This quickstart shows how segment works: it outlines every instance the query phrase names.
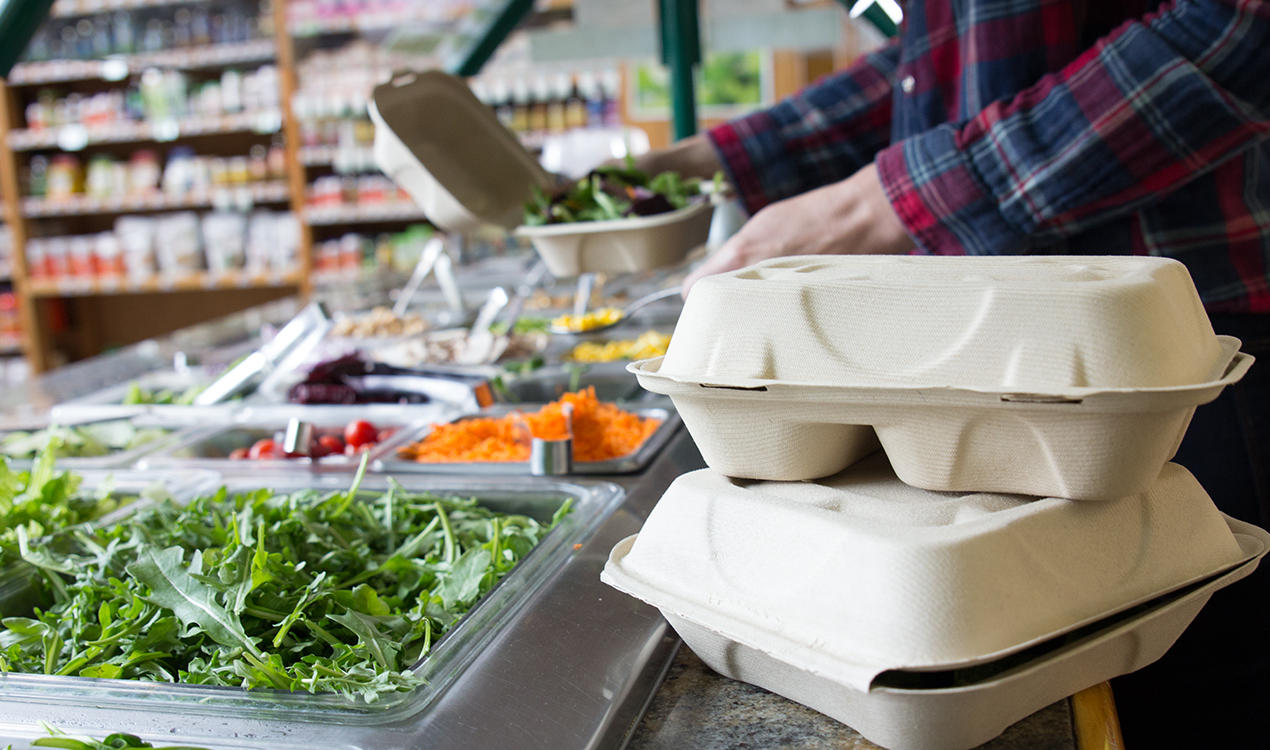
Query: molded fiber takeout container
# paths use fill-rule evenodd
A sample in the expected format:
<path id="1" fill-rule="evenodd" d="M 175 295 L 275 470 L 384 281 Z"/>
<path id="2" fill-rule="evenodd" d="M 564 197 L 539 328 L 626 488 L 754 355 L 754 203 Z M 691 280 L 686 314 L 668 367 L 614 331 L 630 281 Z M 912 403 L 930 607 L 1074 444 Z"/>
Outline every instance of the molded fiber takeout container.
<path id="1" fill-rule="evenodd" d="M 695 284 L 665 356 L 629 365 L 645 389 L 671 397 L 710 468 L 731 476 L 777 480 L 810 479 L 834 474 L 882 444 L 903 481 L 940 491 L 987 491 L 1105 500 L 1145 491 L 1175 451 L 1195 409 L 1244 376 L 1253 359 L 1238 352 L 1239 340 L 1214 334 L 1185 266 L 1173 260 L 1148 257 L 957 257 L 807 256 L 772 260 Z"/>
<path id="2" fill-rule="evenodd" d="M 713 213 L 713 206 L 708 200 L 667 213 L 605 221 L 578 222 L 519 227 L 515 234 L 529 239 L 551 273 L 557 277 L 569 277 L 590 272 L 624 273 L 650 270 L 680 263 L 692 250 L 706 243 Z"/>
<path id="3" fill-rule="evenodd" d="M 1188 471 L 1170 463 L 1149 492 L 1100 504 L 1004 495 L 931 493 L 900 483 L 881 455 L 820 484 L 732 481 L 708 469 L 683 475 L 670 486 L 639 534 L 616 545 L 601 577 L 607 583 L 660 609 L 692 649 L 722 674 L 750 681 L 823 711 L 886 747 L 943 748 L 968 747 L 985 742 L 1009 724 L 1076 690 L 1147 664 L 1168 649 L 1213 590 L 1249 573 L 1270 544 L 1266 532 L 1223 516 Z M 895 672 L 957 672 L 960 678 L 938 690 L 896 688 Z M 1122 629 L 1090 642 L 1086 636 L 1102 628 L 1113 617 Z M 1162 597 L 1170 597 L 1172 615 L 1143 613 Z"/>
<path id="4" fill-rule="evenodd" d="M 547 187 L 552 178 L 459 78 L 437 71 L 403 73 L 374 89 L 368 109 L 375 126 L 374 154 L 377 165 L 411 196 L 431 222 L 451 232 L 469 232 L 489 223 L 511 229 L 519 223 L 532 186 Z"/>

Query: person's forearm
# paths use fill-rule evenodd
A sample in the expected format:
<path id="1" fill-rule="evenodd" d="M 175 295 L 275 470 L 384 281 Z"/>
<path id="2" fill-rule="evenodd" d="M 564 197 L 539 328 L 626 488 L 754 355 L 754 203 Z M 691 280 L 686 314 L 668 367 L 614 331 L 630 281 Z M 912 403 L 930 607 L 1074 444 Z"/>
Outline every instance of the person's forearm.
<path id="1" fill-rule="evenodd" d="M 878 172 L 892 206 L 923 250 L 937 253 L 997 254 L 1025 252 L 1034 238 L 1072 235 L 1129 213 L 1178 188 L 1270 134 L 1270 91 L 1264 81 L 1270 73 L 1270 3 L 1247 0 L 1179 0 L 1144 18 L 1121 26 L 1055 75 L 1047 76 L 1010 99 L 994 102 L 964 124 L 944 124 L 893 145 L 877 155 Z"/>
<path id="2" fill-rule="evenodd" d="M 655 174 L 666 171 L 675 171 L 686 177 L 698 177 L 707 180 L 723 168 L 717 153 L 705 134 L 698 134 L 681 140 L 664 149 L 652 151 L 635 158 L 636 166 L 648 173 Z"/>

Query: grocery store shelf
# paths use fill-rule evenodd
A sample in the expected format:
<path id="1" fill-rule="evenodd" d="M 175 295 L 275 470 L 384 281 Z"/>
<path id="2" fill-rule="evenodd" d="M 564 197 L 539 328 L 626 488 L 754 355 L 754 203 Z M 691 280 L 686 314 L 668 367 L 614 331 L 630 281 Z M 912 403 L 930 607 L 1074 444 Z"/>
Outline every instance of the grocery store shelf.
<path id="1" fill-rule="evenodd" d="M 10 263 L 6 261 L 7 262 L 0 262 L 0 282 L 6 282 L 12 279 L 12 267 Z"/>
<path id="2" fill-rule="evenodd" d="M 9 146 L 16 151 L 51 149 L 75 151 L 92 145 L 139 142 L 170 142 L 179 138 L 234 133 L 275 133 L 282 127 L 280 111 L 271 109 L 212 116 L 198 116 L 150 121 L 112 123 L 100 126 L 67 125 L 62 127 L 36 130 L 12 130 L 9 135 Z"/>
<path id="3" fill-rule="evenodd" d="M 299 159 L 302 164 L 306 166 L 324 166 L 331 165 L 334 161 L 337 150 L 337 146 L 303 146 L 298 151 Z"/>
<path id="4" fill-rule="evenodd" d="M 126 79 L 130 75 L 150 67 L 171 68 L 187 70 L 266 62 L 274 59 L 276 54 L 275 45 L 272 39 L 261 39 L 244 42 L 210 45 L 150 53 L 121 56 L 92 60 L 57 60 L 15 64 L 8 78 L 9 85 L 32 85 L 81 80 L 99 80 L 114 81 Z"/>
<path id="5" fill-rule="evenodd" d="M 69 17 L 113 11 L 186 5 L 190 4 L 195 0 L 57 0 L 50 10 L 50 17 Z"/>
<path id="6" fill-rule="evenodd" d="M 115 198 L 98 198 L 78 195 L 68 199 L 25 198 L 22 202 L 22 212 L 25 217 L 34 218 L 128 213 L 203 208 L 218 208 L 233 209 L 250 208 L 253 204 L 286 202 L 289 198 L 288 184 L 284 181 L 272 181 L 263 183 L 221 188 L 175 197 L 158 192 L 140 196 L 123 196 Z"/>
<path id="7" fill-rule="evenodd" d="M 37 297 L 61 297 L 191 291 L 243 288 L 267 288 L 293 286 L 300 284 L 300 275 L 298 271 L 285 272 L 250 273 L 243 271 L 229 271 L 220 273 L 194 272 L 178 276 L 156 276 L 138 280 L 123 278 L 106 279 L 74 278 L 52 280 L 44 279 L 32 279 L 29 284 L 29 293 Z"/>
<path id="8" fill-rule="evenodd" d="M 412 204 L 400 203 L 381 205 L 321 207 L 323 208 L 307 208 L 305 212 L 305 221 L 311 226 L 324 226 L 402 221 L 421 221 L 426 219 L 422 211 Z"/>
<path id="9" fill-rule="evenodd" d="M 439 32 L 446 31 L 456 19 L 432 18 L 398 11 L 381 13 L 362 13 L 357 16 L 334 16 L 326 18 L 294 19 L 288 22 L 288 30 L 293 37 L 300 38 L 339 34 L 362 34 L 388 31 L 404 26 L 409 26 L 413 32 L 426 27 L 434 27 Z M 424 7 L 423 2 L 417 7 Z"/>

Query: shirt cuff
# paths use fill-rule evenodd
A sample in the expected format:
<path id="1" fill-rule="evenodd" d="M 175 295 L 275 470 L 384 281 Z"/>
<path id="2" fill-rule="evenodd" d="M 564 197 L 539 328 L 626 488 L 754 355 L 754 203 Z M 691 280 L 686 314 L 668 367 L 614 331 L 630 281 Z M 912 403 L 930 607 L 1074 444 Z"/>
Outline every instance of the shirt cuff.
<path id="1" fill-rule="evenodd" d="M 1028 248 L 1027 237 L 1007 222 L 998 209 L 995 197 L 988 191 L 965 150 L 957 145 L 957 131 L 950 125 L 941 125 L 892 145 L 879 152 L 875 161 L 879 178 L 892 207 L 921 252 L 936 254 L 998 255 L 1024 253 Z"/>
<path id="2" fill-rule="evenodd" d="M 716 151 L 731 185 L 736 189 L 747 213 L 752 215 L 771 202 L 765 190 L 760 170 L 761 162 L 785 158 L 784 150 L 775 136 L 775 126 L 766 112 L 762 111 L 724 123 L 706 131 L 706 135 Z M 758 151 L 752 156 L 751 149 Z"/>

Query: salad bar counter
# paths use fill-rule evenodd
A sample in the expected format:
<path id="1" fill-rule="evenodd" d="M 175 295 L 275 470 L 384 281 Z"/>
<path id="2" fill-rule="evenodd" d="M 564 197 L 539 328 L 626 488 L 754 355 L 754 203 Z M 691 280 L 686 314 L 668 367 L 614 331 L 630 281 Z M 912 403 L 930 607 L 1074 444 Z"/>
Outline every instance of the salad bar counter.
<path id="1" fill-rule="evenodd" d="M 708 374 L 707 386 L 659 383 L 693 339 L 691 330 L 666 347 L 682 304 L 672 296 L 601 331 L 557 333 L 547 324 L 565 311 L 544 310 L 541 325 L 498 313 L 453 335 L 496 341 L 534 330 L 541 340 L 530 352 L 486 342 L 482 361 L 388 363 L 403 337 L 358 334 L 342 323 L 369 312 L 329 315 L 322 306 L 280 303 L 64 369 L 0 397 L 0 501 L 0 734 L 17 748 L 125 732 L 155 744 L 202 748 L 631 748 L 780 746 L 913 747 L 1073 748 L 1079 719 L 1064 696 L 1128 668 L 1122 640 L 1150 636 L 1147 651 L 1162 649 L 1213 590 L 1248 570 L 1266 545 L 1259 531 L 1227 524 L 1178 468 L 1141 497 L 1091 501 L 1098 511 L 1062 499 L 928 491 L 898 481 L 882 452 L 833 477 L 797 482 L 733 478 L 704 467 L 697 400 L 783 396 L 782 385 Z M 972 585 L 991 576 L 949 579 L 1014 551 L 1069 548 L 1057 543 L 1012 545 L 997 530 L 1007 527 L 1069 542 L 1070 595 L 1028 607 L 1036 620 L 979 625 L 976 613 L 1004 608 Z M 1170 529 L 1204 530 L 1207 557 L 1175 571 L 1154 561 L 1159 580 L 1124 574 L 1125 591 L 1094 585 L 1100 571 L 1082 568 L 1087 534 L 1060 535 L 1077 522 L 1126 540 L 1149 518 L 1160 560 L 1169 560 Z M 597 310 L 676 282 L 655 273 L 591 302 Z M 947 590 L 968 592 L 951 620 L 913 618 Z M 353 390 L 352 399 L 295 398 L 297 386 L 319 383 Z M 412 312 L 416 339 L 441 330 L 425 298 Z M 919 542 L 952 561 L 947 570 L 924 568 L 912 548 Z M 1024 559 L 1011 601 L 1034 591 Z M 783 642 L 761 628 L 784 617 Z M 566 450 L 563 464 L 540 458 Z M 780 449 L 789 463 L 807 456 Z M 929 665 L 910 656 L 919 644 Z"/>

